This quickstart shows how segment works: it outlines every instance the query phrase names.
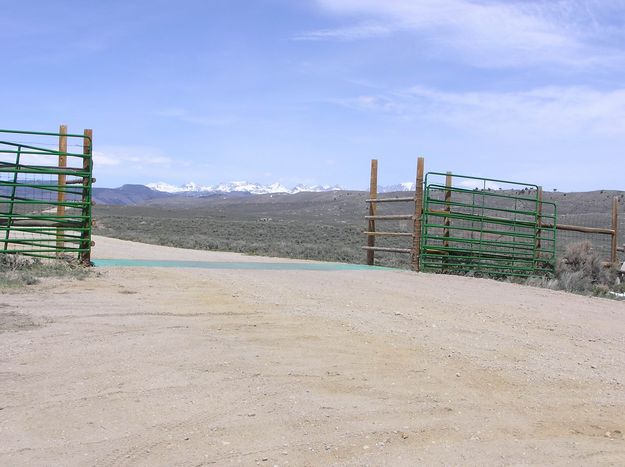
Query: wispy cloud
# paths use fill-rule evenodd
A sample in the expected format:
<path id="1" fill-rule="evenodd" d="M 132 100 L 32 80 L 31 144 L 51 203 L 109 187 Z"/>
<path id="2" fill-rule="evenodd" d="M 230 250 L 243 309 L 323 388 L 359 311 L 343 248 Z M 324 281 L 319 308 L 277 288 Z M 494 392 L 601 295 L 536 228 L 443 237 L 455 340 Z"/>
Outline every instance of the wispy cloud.
<path id="1" fill-rule="evenodd" d="M 95 151 L 93 157 L 95 169 L 102 167 L 110 168 L 123 166 L 127 169 L 148 168 L 160 167 L 169 168 L 174 160 L 156 148 L 137 146 L 111 146 L 101 148 L 101 150 Z"/>
<path id="2" fill-rule="evenodd" d="M 400 115 L 409 112 L 409 105 L 400 98 L 396 96 L 374 95 L 361 95 L 353 98 L 331 99 L 327 101 L 339 105 L 357 110 L 365 110 L 396 114 Z"/>
<path id="3" fill-rule="evenodd" d="M 473 1 L 469 0 L 315 0 L 319 7 L 326 11 L 341 17 L 353 18 L 354 24 L 332 30 L 312 31 L 302 34 L 297 38 L 314 40 L 329 39 L 355 40 L 397 32 L 411 32 L 418 35 L 418 45 L 424 49 L 454 55 L 474 65 L 494 67 L 517 66 L 531 64 L 550 64 L 583 67 L 600 64 L 622 65 L 625 61 L 625 54 L 621 48 L 607 45 L 623 43 L 625 33 L 622 26 L 613 22 L 615 13 L 625 17 L 625 2 L 618 0 L 608 0 L 604 2 L 578 1 L 527 2 L 494 0 Z"/>
<path id="4" fill-rule="evenodd" d="M 415 86 L 406 90 L 380 95 L 370 95 L 334 101 L 344 106 L 364 111 L 391 114 L 413 119 L 426 119 L 468 131 L 495 134 L 518 134 L 530 132 L 534 135 L 548 136 L 579 135 L 583 133 L 592 136 L 625 137 L 625 88 L 608 91 L 601 91 L 586 87 L 545 87 L 519 92 L 449 92 L 421 86 Z"/>
<path id="5" fill-rule="evenodd" d="M 331 29 L 327 29 L 305 32 L 299 35 L 295 36 L 295 40 L 308 41 L 317 41 L 333 39 L 346 41 L 364 39 L 389 35 L 393 32 L 393 28 L 380 24 L 365 23 L 357 25 L 341 28 Z"/>
<path id="6" fill-rule="evenodd" d="M 123 161 L 119 158 L 100 151 L 93 151 L 93 162 L 95 166 L 100 167 L 114 167 L 120 165 Z"/>

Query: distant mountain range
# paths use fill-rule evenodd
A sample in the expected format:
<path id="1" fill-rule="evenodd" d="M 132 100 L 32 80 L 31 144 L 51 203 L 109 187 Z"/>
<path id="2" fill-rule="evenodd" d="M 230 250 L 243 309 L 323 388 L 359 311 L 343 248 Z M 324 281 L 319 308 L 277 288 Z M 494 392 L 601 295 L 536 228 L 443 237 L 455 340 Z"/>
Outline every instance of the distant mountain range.
<path id="1" fill-rule="evenodd" d="M 345 191 L 341 186 L 317 185 L 297 185 L 290 189 L 279 183 L 265 185 L 240 181 L 236 182 L 221 183 L 213 186 L 205 186 L 190 182 L 181 186 L 175 186 L 164 182 L 150 183 L 146 185 L 136 184 L 127 184 L 117 188 L 107 188 L 93 187 L 93 199 L 97 204 L 116 205 L 140 205 L 157 200 L 169 198 L 228 198 L 275 194 L 292 195 L 302 193 L 327 193 Z M 414 191 L 414 183 L 408 182 L 389 186 L 382 186 L 378 188 L 379 193 L 406 191 Z"/>
<path id="2" fill-rule="evenodd" d="M 236 181 L 205 186 L 190 182 L 180 186 L 176 186 L 163 182 L 149 183 L 145 186 L 155 191 L 173 194 L 186 194 L 192 196 L 197 195 L 234 193 L 234 192 L 254 194 L 264 194 L 281 193 L 294 194 L 304 192 L 320 192 L 343 191 L 343 188 L 337 185 L 310 185 L 300 184 L 290 189 L 278 182 L 266 185 L 241 181 Z M 415 184 L 408 182 L 398 184 L 378 187 L 379 193 L 405 191 L 414 191 Z"/>
<path id="3" fill-rule="evenodd" d="M 242 181 L 236 181 L 204 186 L 191 182 L 180 186 L 176 186 L 163 182 L 150 183 L 145 186 L 155 191 L 173 194 L 186 194 L 192 196 L 197 195 L 235 193 L 261 194 L 284 193 L 293 194 L 303 192 L 321 192 L 338 191 L 343 190 L 340 186 L 318 185 L 306 185 L 300 184 L 290 189 L 277 182 L 267 185 Z"/>
<path id="4" fill-rule="evenodd" d="M 381 193 L 397 192 L 410 191 L 415 191 L 416 184 L 413 182 L 406 182 L 398 184 L 385 186 L 378 186 L 378 192 Z"/>

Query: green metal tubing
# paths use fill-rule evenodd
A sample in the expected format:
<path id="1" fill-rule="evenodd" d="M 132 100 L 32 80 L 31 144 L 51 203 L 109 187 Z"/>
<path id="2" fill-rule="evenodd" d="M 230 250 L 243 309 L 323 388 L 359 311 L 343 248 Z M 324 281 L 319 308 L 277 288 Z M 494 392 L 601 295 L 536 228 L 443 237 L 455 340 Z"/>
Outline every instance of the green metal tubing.
<path id="1" fill-rule="evenodd" d="M 536 271 L 537 269 L 533 264 L 529 263 L 518 265 L 502 262 L 499 263 L 495 262 L 488 263 L 482 262 L 452 262 L 448 261 L 444 262 L 428 262 L 427 260 L 422 264 L 426 270 L 439 269 L 441 266 L 447 269 L 452 269 L 468 271 L 486 271 L 490 272 L 495 271 L 498 273 L 513 271 L 517 273 L 527 275 L 528 270 Z M 552 271 L 549 269 L 538 269 L 538 271 L 543 272 Z"/>
<path id="2" fill-rule="evenodd" d="M 456 256 L 463 258 L 478 258 L 485 259 L 498 258 L 514 260 L 513 259 L 532 261 L 534 258 L 531 249 L 529 254 L 525 253 L 521 253 L 511 250 L 498 250 L 476 249 L 468 250 L 465 248 L 454 247 L 435 245 L 425 245 L 425 251 L 434 250 L 441 253 L 426 253 L 432 255 L 439 255 L 447 257 Z M 472 253 L 468 255 L 467 250 Z M 443 252 L 449 255 L 441 254 Z"/>
<path id="3" fill-rule="evenodd" d="M 428 237 L 433 240 L 447 241 L 450 243 L 470 243 L 487 245 L 492 246 L 496 248 L 513 247 L 517 248 L 521 250 L 525 250 L 534 251 L 535 247 L 533 243 L 513 242 L 507 241 L 502 241 L 494 239 L 490 240 L 476 239 L 471 239 L 455 237 L 435 236 Z"/>
<path id="4" fill-rule="evenodd" d="M 0 129 L 0 134 L 26 135 L 74 138 L 78 138 L 83 141 L 83 147 L 89 149 L 80 153 L 68 152 L 11 141 L 0 140 L 0 153 L 4 159 L 14 154 L 15 164 L 0 160 L 0 173 L 12 174 L 12 181 L 0 181 L 0 187 L 5 187 L 11 192 L 11 196 L 0 194 L 0 206 L 7 206 L 6 212 L 0 214 L 0 232 L 4 231 L 6 239 L 2 253 L 19 254 L 43 258 L 56 258 L 60 254 L 78 254 L 79 258 L 84 254 L 88 255 L 91 249 L 92 181 L 92 139 L 85 135 Z M 28 175 L 40 175 L 49 178 L 65 175 L 71 177 L 75 184 L 59 185 L 46 181 L 39 183 L 26 180 Z M 21 210 L 40 210 L 34 206 L 64 207 L 70 211 L 61 216 L 48 213 L 15 213 L 16 206 L 21 206 Z M 28 156 L 49 158 L 50 164 L 23 164 Z M 62 201 L 44 199 L 44 192 L 57 193 L 65 193 L 69 198 Z M 58 156 L 66 156 L 70 167 L 58 167 Z M 26 238 L 10 238 L 11 231 L 30 235 Z M 53 225 L 27 226 L 23 223 L 43 224 L 50 223 Z M 58 247 L 60 241 L 64 246 Z"/>
<path id="5" fill-rule="evenodd" d="M 37 228 L 29 227 L 30 230 L 24 229 L 23 226 L 11 226 L 11 231 L 26 233 L 34 235 L 56 235 L 56 233 L 52 233 L 52 231 L 45 229 L 53 229 L 56 231 L 61 230 L 79 233 L 83 233 L 91 229 L 87 227 L 73 227 L 65 226 L 43 227 Z M 6 230 L 8 227 L 0 227 L 0 230 Z"/>
<path id="6" fill-rule="evenodd" d="M 520 227 L 533 228 L 534 224 L 530 221 L 510 221 L 482 215 L 465 214 L 455 213 L 444 213 L 428 212 L 426 216 L 441 217 L 446 217 L 452 219 L 464 220 L 483 223 L 485 222 L 490 224 L 503 225 L 516 226 Z"/>
<path id="7" fill-rule="evenodd" d="M 531 275 L 524 271 L 520 272 L 515 270 L 507 270 L 504 268 L 495 268 L 497 271 L 489 271 L 487 267 L 485 271 L 478 269 L 477 272 L 481 273 L 487 277 L 495 278 L 502 277 L 513 277 L 526 278 Z M 477 268 L 457 268 L 453 267 L 449 268 L 444 265 L 438 265 L 435 267 L 431 267 L 423 266 L 423 271 L 430 272 L 441 272 L 447 270 L 448 272 L 463 273 L 475 273 Z M 548 276 L 552 274 L 552 271 L 548 270 L 536 270 L 536 275 L 543 275 Z"/>
<path id="8" fill-rule="evenodd" d="M 442 192 L 449 191 L 453 193 L 461 193 L 469 195 L 477 195 L 491 198 L 510 199 L 520 201 L 531 202 L 531 203 L 535 202 L 537 198 L 523 196 L 517 195 L 509 195 L 503 194 L 497 191 L 486 191 L 462 188 L 452 187 L 448 190 L 445 185 L 429 185 L 429 190 L 436 192 Z"/>
<path id="9" fill-rule="evenodd" d="M 19 130 L 14 130 L 0 129 L 0 133 L 16 134 L 20 134 L 40 136 L 53 136 L 58 137 L 63 135 L 59 133 L 47 132 L 42 132 Z M 77 134 L 66 134 L 62 136 L 71 137 L 74 137 L 88 140 L 90 143 L 90 147 L 92 142 L 90 137 L 85 135 Z"/>
<path id="10" fill-rule="evenodd" d="M 45 249 L 50 249 L 57 250 L 55 242 L 54 244 L 43 243 L 39 241 L 34 240 L 26 241 L 22 241 L 10 240 L 9 243 L 15 245 L 23 245 L 27 246 L 40 248 Z M 79 247 L 66 246 L 63 251 L 69 251 L 76 252 L 81 251 Z M 65 243 L 73 243 L 80 244 L 80 241 L 72 240 L 66 240 Z M 19 249 L 16 251 L 20 251 Z"/>
<path id="11" fill-rule="evenodd" d="M 80 169 L 74 168 L 67 168 L 63 169 L 57 168 L 47 168 L 43 166 L 34 166 L 24 165 L 19 169 L 14 169 L 0 168 L 0 172 L 11 173 L 17 172 L 19 173 L 39 175 L 63 175 L 74 176 L 80 178 L 88 176 L 88 173 L 84 172 Z"/>
<path id="12" fill-rule="evenodd" d="M 86 203 L 75 201 L 67 201 L 51 203 L 50 201 L 45 201 L 31 200 L 20 198 L 16 198 L 13 204 L 26 206 L 33 205 L 49 205 L 53 207 L 58 206 L 64 206 L 73 209 L 80 209 L 85 206 Z M 0 207 L 4 204 L 10 204 L 11 202 L 2 196 L 0 199 Z"/>
<path id="13" fill-rule="evenodd" d="M 11 199 L 11 203 L 9 207 L 9 217 L 7 220 L 7 229 L 5 235 L 5 241 L 4 248 L 6 251 L 8 244 L 10 233 L 10 227 L 11 217 L 13 213 L 14 209 L 14 203 L 16 191 L 16 187 L 14 185 L 12 189 Z M 16 166 L 19 166 L 20 162 L 21 152 L 19 147 L 16 156 Z M 17 171 L 14 175 L 14 184 L 17 180 Z"/>
<path id="14" fill-rule="evenodd" d="M 427 185 L 427 175 L 435 174 L 438 175 L 445 175 L 447 174 L 435 173 L 432 172 L 426 175 L 426 184 L 429 190 L 443 193 L 447 191 L 469 194 L 475 195 L 477 193 L 481 196 L 496 198 L 509 199 L 534 203 L 539 202 L 537 194 L 535 197 L 526 197 L 502 194 L 496 191 L 477 191 L 465 188 L 449 187 L 445 185 L 439 185 L 435 184 Z M 545 201 L 541 201 L 542 206 L 550 206 L 554 208 L 554 214 L 542 213 L 542 217 L 551 217 L 555 216 L 556 203 Z M 430 198 L 430 202 L 435 204 L 454 205 L 455 201 L 447 202 L 434 198 Z M 491 179 L 484 179 L 484 180 L 502 183 L 514 184 L 516 183 L 501 180 Z M 453 174 L 453 176 L 457 178 L 464 178 L 481 180 L 479 178 Z M 516 184 L 522 186 L 531 186 L 537 189 L 537 185 Z M 493 210 L 498 209 L 484 206 L 485 209 Z M 526 211 L 530 214 L 532 214 L 536 211 Z M 466 205 L 466 207 L 474 207 L 474 205 Z"/>
<path id="15" fill-rule="evenodd" d="M 81 215 L 66 215 L 62 216 L 52 215 L 34 214 L 6 213 L 0 213 L 4 217 L 9 219 L 18 218 L 21 220 L 33 220 L 52 221 L 67 220 L 71 221 L 76 220 L 85 220 L 87 216 Z"/>
<path id="16" fill-rule="evenodd" d="M 472 256 L 467 256 L 443 257 L 439 255 L 429 254 L 424 254 L 424 261 L 436 259 L 436 263 L 441 262 L 450 265 L 456 265 L 470 267 L 474 269 L 477 266 L 482 264 L 487 265 L 491 268 L 499 263 L 503 264 L 507 267 L 519 270 L 526 269 L 534 269 L 533 265 L 538 262 L 546 262 L 544 261 L 535 261 L 531 259 L 528 260 L 520 258 L 496 257 Z M 521 265 L 514 265 L 518 263 Z"/>
<path id="17" fill-rule="evenodd" d="M 428 222 L 425 226 L 428 228 L 432 228 L 452 230 L 457 230 L 478 233 L 482 233 L 495 235 L 508 236 L 512 236 L 516 235 L 522 238 L 535 238 L 535 235 L 528 233 L 510 231 L 496 230 L 486 229 L 482 230 L 477 228 L 473 228 L 461 226 L 446 226 L 443 224 L 432 224 Z"/>
<path id="18" fill-rule="evenodd" d="M 0 250 L 0 254 L 18 254 L 26 256 L 40 257 L 52 259 L 56 259 L 58 257 L 57 254 L 62 254 L 66 253 L 71 254 L 75 254 L 84 251 L 80 249 L 63 249 L 61 250 L 57 248 L 52 249 L 46 249 L 38 248 L 36 249 L 15 250 L 5 251 Z M 43 255 L 40 253 L 55 253 L 52 255 Z"/>
<path id="19" fill-rule="evenodd" d="M 466 179 L 483 181 L 488 182 L 501 183 L 509 185 L 521 186 L 528 187 L 534 187 L 538 192 L 539 186 L 532 184 L 529 183 L 517 182 L 506 180 L 494 179 L 479 177 L 456 174 L 452 174 L 453 177 Z M 425 177 L 425 183 L 428 187 L 428 176 L 432 175 L 445 177 L 449 174 L 440 172 L 428 172 Z"/>
<path id="20" fill-rule="evenodd" d="M 457 207 L 474 208 L 477 207 L 473 204 L 464 203 L 455 201 L 447 201 L 429 197 L 429 204 L 444 205 L 442 206 Z M 480 209 L 503 212 L 521 214 L 530 217 L 536 216 L 537 210 L 529 211 L 525 211 L 487 206 L 480 206 Z M 550 214 L 547 212 L 543 212 L 540 217 L 550 218 L 554 218 L 556 214 Z M 545 206 L 552 206 L 555 210 L 555 203 L 543 201 L 542 204 Z M 528 202 L 535 203 L 538 201 L 536 200 L 528 200 Z"/>
<path id="21" fill-rule="evenodd" d="M 536 213 L 536 211 L 522 211 L 518 210 L 493 207 L 485 206 L 484 209 L 489 211 L 493 211 L 507 213 L 514 213 L 527 216 L 532 218 Z M 431 199 L 429 204 L 448 206 L 452 208 L 455 207 L 472 208 L 475 206 L 472 204 L 458 202 L 450 201 L 452 202 L 447 202 L 443 200 Z M 548 217 L 547 215 L 544 217 Z"/>
<path id="22" fill-rule="evenodd" d="M 473 271 L 481 269 L 492 270 L 498 270 L 515 271 L 527 275 L 527 270 L 530 269 L 542 272 L 553 272 L 553 269 L 549 267 L 537 267 L 526 265 L 522 265 L 516 266 L 509 263 L 505 263 L 499 264 L 495 262 L 488 263 L 482 262 L 460 262 L 444 261 L 428 262 L 426 258 L 423 264 L 424 268 L 429 269 L 438 269 L 442 266 L 459 270 L 469 271 Z"/>
<path id="23" fill-rule="evenodd" d="M 551 274 L 554 268 L 556 239 L 555 222 L 557 211 L 555 204 L 538 199 L 539 187 L 533 184 L 452 174 L 455 179 L 468 179 L 480 182 L 484 187 L 489 182 L 533 189 L 535 196 L 522 196 L 504 193 L 500 191 L 476 190 L 454 187 L 429 182 L 432 176 L 447 177 L 446 173 L 431 172 L 425 175 L 424 208 L 420 249 L 420 259 L 422 270 L 461 271 L 481 271 L 490 275 L 510 275 L 527 276 L 537 274 Z M 447 198 L 446 193 L 468 195 L 472 203 Z M 545 220 L 553 220 L 552 227 L 546 228 L 540 224 Z M 432 212 L 432 206 L 443 207 L 445 211 Z M 472 212 L 451 212 L 451 208 L 468 210 Z M 498 202 L 495 207 L 486 203 L 491 199 Z M 494 212 L 506 217 L 493 217 Z M 498 230 L 488 226 L 503 226 Z M 485 238 L 485 236 L 495 236 L 498 238 Z M 458 226 L 458 222 L 467 224 Z M 541 246 L 537 246 L 539 237 Z M 448 234 L 454 232 L 453 237 Z"/>
<path id="24" fill-rule="evenodd" d="M 505 237 L 509 237 L 525 239 L 534 239 L 537 237 L 529 233 L 524 233 L 511 231 L 507 232 L 496 230 L 485 230 L 481 231 L 476 228 L 467 228 L 452 226 L 446 227 L 439 224 L 432 225 L 427 223 L 425 227 L 430 230 L 439 230 L 456 231 L 476 233 L 482 233 L 492 235 L 497 235 L 501 238 Z M 470 239 L 470 237 L 452 237 L 451 235 L 446 237 L 435 233 L 428 235 L 429 238 L 447 240 L 451 241 L 455 240 L 461 242 Z M 556 238 L 541 237 L 541 241 L 546 242 L 554 242 Z M 484 239 L 484 241 L 491 241 L 503 243 L 507 242 L 509 240 L 491 239 Z M 520 244 L 531 244 L 530 242 L 513 242 Z M 430 227 L 435 227 L 435 229 L 430 229 Z"/>
<path id="25" fill-rule="evenodd" d="M 51 150 L 43 148 L 39 148 L 41 149 L 30 151 L 22 151 L 22 155 L 33 155 L 43 157 L 51 157 L 61 155 L 65 155 L 69 157 L 79 158 L 82 159 L 92 157 L 81 153 L 67 152 L 60 152 L 56 150 Z M 15 154 L 16 150 L 0 149 L 0 154 Z M 26 147 L 28 146 L 14 144 L 19 147 Z M 0 162 L 1 164 L 5 165 L 9 164 L 6 162 Z M 5 143 L 0 141 L 0 144 L 7 144 Z"/>
<path id="26" fill-rule="evenodd" d="M 527 221 L 518 221 L 520 220 L 513 221 L 495 217 L 462 213 L 446 212 L 434 212 L 429 210 L 424 214 L 427 216 L 442 218 L 458 219 L 463 220 L 484 222 L 501 225 L 512 225 L 522 227 L 533 228 L 535 225 L 535 221 L 525 220 Z M 555 218 L 555 216 L 540 216 L 542 217 Z M 541 227 L 542 230 L 551 230 L 546 228 Z"/>
<path id="27" fill-rule="evenodd" d="M 5 186 L 10 187 L 15 185 L 15 186 L 23 188 L 39 189 L 44 190 L 59 192 L 60 191 L 66 193 L 79 195 L 83 193 L 81 191 L 82 186 L 79 187 L 78 184 L 61 187 L 57 185 L 40 183 L 25 183 L 20 181 L 16 182 L 0 181 L 0 186 Z M 79 178 L 85 178 L 83 177 L 76 177 Z"/>

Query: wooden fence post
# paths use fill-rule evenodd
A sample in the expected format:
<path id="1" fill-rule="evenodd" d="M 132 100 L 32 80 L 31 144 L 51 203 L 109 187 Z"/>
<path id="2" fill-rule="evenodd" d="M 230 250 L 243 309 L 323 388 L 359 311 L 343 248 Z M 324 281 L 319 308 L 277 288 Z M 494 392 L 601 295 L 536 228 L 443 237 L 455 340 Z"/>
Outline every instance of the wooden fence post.
<path id="1" fill-rule="evenodd" d="M 84 229 L 91 229 L 91 216 L 89 215 L 92 211 L 92 200 L 89 192 L 92 181 L 91 177 L 92 167 L 92 145 L 93 131 L 90 129 L 85 129 L 83 143 L 83 155 L 88 156 L 83 158 L 83 170 L 91 174 L 83 178 L 82 202 L 87 204 L 83 204 L 82 215 L 86 217 L 83 226 Z M 90 266 L 91 262 L 91 248 L 90 237 L 87 230 L 83 230 L 81 234 L 81 240 L 80 249 L 87 250 L 80 253 L 80 262 L 86 266 Z"/>
<path id="2" fill-rule="evenodd" d="M 58 190 L 57 195 L 57 216 L 59 222 L 64 222 L 62 218 L 65 214 L 65 207 L 63 204 L 65 201 L 66 174 L 58 174 L 57 179 Z M 67 167 L 67 125 L 60 125 L 59 134 L 59 146 L 58 165 L 60 171 Z M 64 240 L 63 242 L 64 232 L 61 228 L 57 228 L 57 242 L 56 240 L 57 255 L 61 254 L 60 250 L 64 249 Z"/>
<path id="3" fill-rule="evenodd" d="M 617 252 L 618 230 L 618 197 L 614 196 L 612 204 L 612 229 L 611 256 L 611 263 L 615 266 L 617 266 L 618 260 Z"/>
<path id="4" fill-rule="evenodd" d="M 539 186 L 537 193 L 537 220 L 536 243 L 536 255 L 535 259 L 539 259 L 541 251 L 542 218 L 542 207 L 543 195 L 542 186 Z"/>
<path id="5" fill-rule="evenodd" d="M 417 161 L 417 170 L 415 192 L 415 203 L 413 236 L 412 255 L 411 262 L 413 271 L 419 271 L 420 250 L 421 236 L 421 226 L 423 210 L 423 190 L 424 168 L 424 157 L 419 157 Z"/>
<path id="6" fill-rule="evenodd" d="M 451 201 L 452 193 L 451 189 L 452 185 L 452 173 L 448 171 L 446 174 L 446 179 L 445 202 L 444 209 L 447 215 L 444 220 L 443 238 L 444 236 L 443 245 L 445 248 L 449 246 L 449 241 L 448 239 L 450 235 L 449 226 L 450 228 L 450 219 L 449 215 L 451 211 Z"/>
<path id="7" fill-rule="evenodd" d="M 378 165 L 377 159 L 372 159 L 371 162 L 370 189 L 369 196 L 371 200 L 377 199 L 377 187 Z M 370 218 L 368 222 L 368 228 L 367 247 L 375 247 L 375 237 L 373 234 L 376 228 L 374 218 Z M 374 265 L 374 249 L 367 249 L 367 265 Z M 369 202 L 369 216 L 376 216 L 376 202 Z"/>
<path id="8" fill-rule="evenodd" d="M 442 271 L 446 273 L 449 257 L 449 252 L 446 250 L 449 246 L 450 228 L 451 220 L 449 216 L 451 212 L 451 201 L 452 193 L 451 189 L 452 185 L 452 174 L 449 170 L 446 173 L 445 185 L 444 202 L 445 202 L 444 206 L 445 216 L 443 222 L 443 243 L 442 243 L 444 251 L 447 253 L 443 259 L 443 266 Z"/>

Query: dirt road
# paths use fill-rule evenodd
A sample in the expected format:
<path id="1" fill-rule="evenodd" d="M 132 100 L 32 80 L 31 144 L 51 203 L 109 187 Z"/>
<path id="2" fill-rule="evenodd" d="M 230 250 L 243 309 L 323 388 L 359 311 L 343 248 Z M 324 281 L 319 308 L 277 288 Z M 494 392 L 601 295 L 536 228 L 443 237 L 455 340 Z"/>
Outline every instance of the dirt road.
<path id="1" fill-rule="evenodd" d="M 625 464 L 625 303 L 483 280 L 383 270 L 325 271 L 106 267 L 96 277 L 63 285 L 53 282 L 21 294 L 0 295 L 0 465 L 396 465 Z M 247 262 L 283 261 L 221 253 L 187 251 L 98 238 L 95 257 Z"/>

